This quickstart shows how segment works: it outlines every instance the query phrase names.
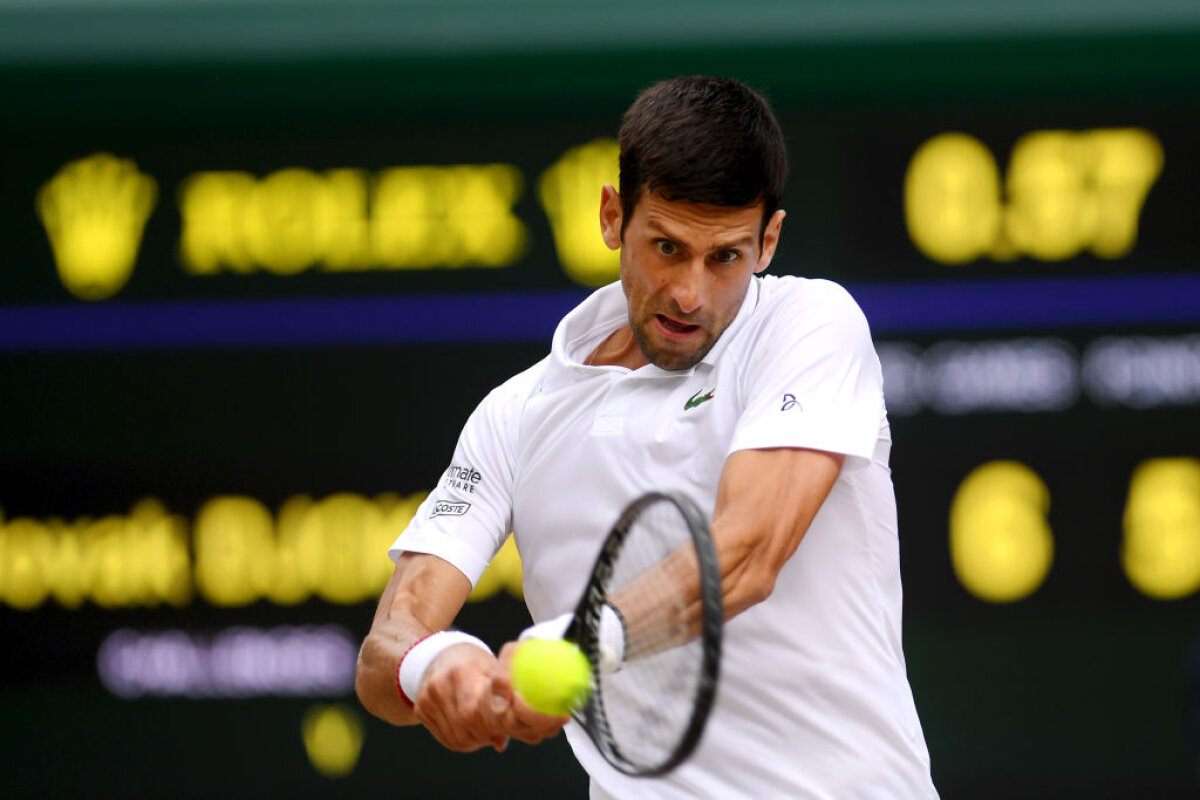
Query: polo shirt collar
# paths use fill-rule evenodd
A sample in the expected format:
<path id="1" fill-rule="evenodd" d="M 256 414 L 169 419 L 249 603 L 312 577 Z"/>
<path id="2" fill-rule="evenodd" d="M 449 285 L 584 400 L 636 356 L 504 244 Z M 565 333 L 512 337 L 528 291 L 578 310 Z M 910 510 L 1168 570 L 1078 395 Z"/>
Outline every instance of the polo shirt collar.
<path id="1" fill-rule="evenodd" d="M 553 371 L 565 378 L 569 374 L 594 373 L 598 370 L 623 369 L 619 367 L 586 365 L 576 354 L 585 351 L 589 353 L 607 336 L 628 320 L 628 306 L 620 282 L 616 281 L 596 290 L 561 320 L 553 335 L 550 359 Z M 761 278 L 753 275 L 736 317 L 699 364 L 713 369 L 721 355 L 754 313 L 760 293 Z M 651 364 L 636 371 L 650 376 L 677 377 L 691 374 L 697 367 L 686 370 L 664 370 Z"/>
<path id="2" fill-rule="evenodd" d="M 762 279 L 756 275 L 752 275 L 740 308 L 734 320 L 718 339 L 700 363 L 715 368 L 722 354 L 728 347 L 730 343 L 746 325 L 756 309 L 761 289 Z"/>

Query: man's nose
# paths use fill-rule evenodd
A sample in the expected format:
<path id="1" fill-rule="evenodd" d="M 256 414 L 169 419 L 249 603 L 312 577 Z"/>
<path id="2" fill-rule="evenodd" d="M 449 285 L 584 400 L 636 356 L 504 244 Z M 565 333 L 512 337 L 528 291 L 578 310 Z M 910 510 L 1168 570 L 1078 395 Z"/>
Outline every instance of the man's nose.
<path id="1" fill-rule="evenodd" d="M 697 259 L 680 265 L 672 276 L 671 296 L 683 314 L 689 314 L 700 309 L 704 305 L 705 285 L 707 275 L 702 260 Z"/>

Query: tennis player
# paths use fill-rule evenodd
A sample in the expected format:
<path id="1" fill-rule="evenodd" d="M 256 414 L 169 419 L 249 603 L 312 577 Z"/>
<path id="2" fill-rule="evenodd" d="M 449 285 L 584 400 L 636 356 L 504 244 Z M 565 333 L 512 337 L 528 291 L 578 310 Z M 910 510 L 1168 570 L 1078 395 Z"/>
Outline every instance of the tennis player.
<path id="1" fill-rule="evenodd" d="M 736 81 L 694 75 L 662 82 L 643 92 L 625 114 L 620 134 L 620 187 L 601 187 L 600 232 L 609 248 L 620 249 L 620 281 L 596 291 L 560 322 L 546 358 L 492 391 L 469 418 L 445 475 L 390 550 L 397 564 L 360 654 L 356 690 L 369 711 L 397 725 L 422 724 L 446 747 L 459 751 L 503 747 L 512 738 L 532 744 L 558 733 L 565 720 L 535 714 L 514 694 L 507 674 L 512 642 L 497 656 L 475 636 L 447 629 L 510 530 L 523 558 L 525 599 L 535 622 L 543 623 L 573 610 L 604 536 L 622 506 L 649 489 L 683 491 L 711 511 L 728 621 L 716 704 L 698 751 L 664 778 L 630 778 L 609 767 L 572 722 L 566 734 L 590 778 L 592 798 L 936 798 L 901 644 L 901 597 L 895 505 L 888 463 L 891 443 L 879 364 L 863 314 L 845 290 L 830 281 L 764 276 L 780 241 L 786 154 L 781 130 L 765 99 Z"/>

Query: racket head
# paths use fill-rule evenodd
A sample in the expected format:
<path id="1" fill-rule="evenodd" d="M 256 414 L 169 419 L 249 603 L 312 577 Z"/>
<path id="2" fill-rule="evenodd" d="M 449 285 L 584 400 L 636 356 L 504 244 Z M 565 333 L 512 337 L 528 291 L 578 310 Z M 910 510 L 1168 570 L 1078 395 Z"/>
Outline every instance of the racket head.
<path id="1" fill-rule="evenodd" d="M 675 492 L 650 492 L 634 500 L 621 513 L 603 545 L 565 638 L 576 642 L 589 661 L 593 674 L 593 691 L 587 702 L 573 714 L 609 763 L 623 773 L 636 776 L 662 775 L 680 765 L 698 745 L 712 708 L 718 683 L 724 615 L 720 571 L 706 516 L 688 496 Z M 607 603 L 613 605 L 627 627 L 626 663 L 612 674 L 601 671 L 600 615 Z M 649 627 L 638 623 L 647 618 L 647 611 L 655 618 Z M 631 606 L 639 619 L 627 618 Z M 644 574 L 651 579 L 636 582 Z"/>

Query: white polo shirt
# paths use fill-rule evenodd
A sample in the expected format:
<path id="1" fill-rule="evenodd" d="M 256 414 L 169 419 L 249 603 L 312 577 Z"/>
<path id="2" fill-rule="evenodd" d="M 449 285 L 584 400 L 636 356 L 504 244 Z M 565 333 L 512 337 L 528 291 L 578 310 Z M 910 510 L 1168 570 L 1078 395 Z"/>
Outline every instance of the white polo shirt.
<path id="1" fill-rule="evenodd" d="M 688 371 L 584 365 L 585 358 L 629 317 L 620 283 L 601 288 L 565 317 L 556 330 L 550 356 L 491 391 L 471 416 L 461 434 L 452 465 L 390 550 L 437 554 L 476 582 L 511 529 L 523 562 L 525 600 L 536 622 L 574 609 L 609 526 L 626 503 L 650 489 L 684 491 L 711 514 L 725 457 L 740 449 L 803 447 L 846 454 L 843 470 L 794 555 L 782 569 L 771 597 L 727 622 L 721 677 L 714 710 L 696 754 L 667 777 L 631 779 L 609 767 L 574 722 L 566 732 L 578 758 L 592 778 L 592 796 L 600 798 L 935 798 L 924 740 L 907 679 L 901 643 L 901 598 L 895 506 L 888 464 L 891 440 L 883 402 L 881 371 L 864 316 L 845 290 L 829 281 L 769 277 L 752 279 L 738 316 L 702 361 Z"/>

